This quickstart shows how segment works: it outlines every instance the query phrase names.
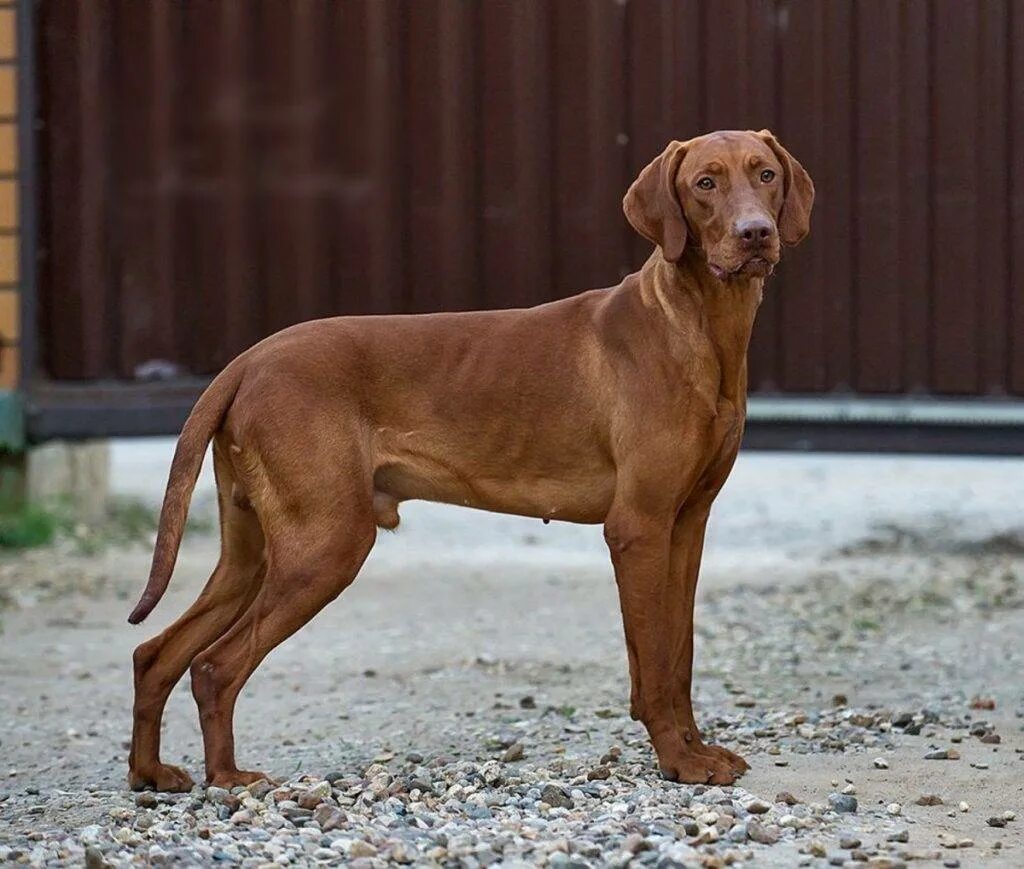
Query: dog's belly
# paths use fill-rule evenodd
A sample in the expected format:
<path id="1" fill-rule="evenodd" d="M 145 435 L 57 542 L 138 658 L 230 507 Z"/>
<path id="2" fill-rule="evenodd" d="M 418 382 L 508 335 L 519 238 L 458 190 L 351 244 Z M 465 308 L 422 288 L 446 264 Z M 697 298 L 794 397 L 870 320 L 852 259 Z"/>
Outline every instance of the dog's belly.
<path id="1" fill-rule="evenodd" d="M 558 477 L 526 470 L 513 475 L 474 473 L 469 469 L 432 462 L 398 460 L 382 465 L 376 471 L 374 480 L 375 490 L 397 500 L 425 500 L 531 517 L 590 524 L 603 522 L 611 506 L 615 484 L 615 472 L 600 468 L 575 469 Z"/>

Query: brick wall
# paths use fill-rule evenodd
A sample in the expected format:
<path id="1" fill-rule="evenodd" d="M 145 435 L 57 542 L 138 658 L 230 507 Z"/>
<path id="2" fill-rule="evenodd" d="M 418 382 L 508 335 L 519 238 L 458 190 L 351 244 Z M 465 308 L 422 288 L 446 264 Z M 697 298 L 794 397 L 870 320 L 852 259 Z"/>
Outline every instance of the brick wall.
<path id="1" fill-rule="evenodd" d="M 19 241 L 17 79 L 17 41 L 16 8 L 14 3 L 0 1 L 0 390 L 10 390 L 17 386 L 19 371 Z"/>

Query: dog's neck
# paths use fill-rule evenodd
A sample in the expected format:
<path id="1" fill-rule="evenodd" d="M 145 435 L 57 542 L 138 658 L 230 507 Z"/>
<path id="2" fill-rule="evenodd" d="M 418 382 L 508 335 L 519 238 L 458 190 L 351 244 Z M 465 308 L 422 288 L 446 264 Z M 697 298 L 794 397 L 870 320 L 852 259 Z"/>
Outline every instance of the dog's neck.
<path id="1" fill-rule="evenodd" d="M 764 278 L 738 276 L 727 281 L 716 278 L 708 268 L 705 259 L 698 250 L 688 248 L 679 263 L 671 263 L 665 260 L 657 246 L 641 270 L 647 279 L 640 282 L 646 303 L 660 308 L 669 324 L 683 331 L 690 329 L 697 323 L 713 346 L 721 368 L 721 395 L 741 407 L 745 405 L 747 381 L 747 353 L 756 313 L 761 301 Z"/>

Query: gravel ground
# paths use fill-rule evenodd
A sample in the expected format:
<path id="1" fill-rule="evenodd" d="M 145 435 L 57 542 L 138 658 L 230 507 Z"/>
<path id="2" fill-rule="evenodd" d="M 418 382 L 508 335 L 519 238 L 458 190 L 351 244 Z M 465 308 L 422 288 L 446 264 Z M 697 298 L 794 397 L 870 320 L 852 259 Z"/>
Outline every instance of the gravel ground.
<path id="1" fill-rule="evenodd" d="M 110 866 L 138 864 L 492 864 L 572 866 L 1024 865 L 1024 643 L 1024 520 L 1019 512 L 1024 462 L 777 455 L 743 456 L 714 512 L 699 605 L 696 691 L 699 719 L 714 739 L 745 754 L 753 768 L 734 788 L 679 786 L 660 781 L 642 727 L 628 718 L 628 681 L 613 579 L 599 531 L 419 504 L 404 505 L 400 532 L 383 536 L 356 584 L 308 627 L 270 656 L 244 691 L 236 716 L 240 763 L 264 768 L 281 783 L 233 793 L 200 787 L 185 795 L 133 794 L 124 787 L 130 715 L 130 649 L 173 619 L 195 596 L 216 558 L 216 539 L 191 534 L 167 598 L 141 629 L 123 621 L 145 578 L 149 553 L 140 547 L 80 556 L 69 543 L 0 562 L 3 638 L 0 672 L 0 862 Z M 157 499 L 170 453 L 164 441 L 115 447 L 114 481 L 121 494 Z M 201 775 L 200 731 L 186 680 L 171 696 L 165 727 L 165 759 Z M 206 477 L 198 498 L 200 512 L 210 509 Z"/>

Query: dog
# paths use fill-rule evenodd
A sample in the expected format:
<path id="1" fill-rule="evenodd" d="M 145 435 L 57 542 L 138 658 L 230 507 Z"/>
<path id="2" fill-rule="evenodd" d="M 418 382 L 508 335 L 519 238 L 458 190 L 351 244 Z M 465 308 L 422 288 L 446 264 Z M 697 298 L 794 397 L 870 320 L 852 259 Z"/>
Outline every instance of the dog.
<path id="1" fill-rule="evenodd" d="M 160 722 L 168 694 L 188 669 L 201 723 L 207 783 L 230 789 L 268 776 L 236 767 L 232 718 L 238 693 L 265 656 L 353 583 L 381 528 L 395 529 L 401 501 L 421 499 L 550 520 L 603 524 L 619 594 L 629 666 L 631 715 L 645 725 L 663 776 L 678 782 L 730 784 L 750 766 L 737 753 L 703 741 L 691 705 L 694 603 L 705 530 L 711 505 L 733 467 L 745 425 L 748 344 L 764 286 L 782 251 L 807 236 L 815 191 L 809 174 L 769 131 L 719 131 L 669 145 L 639 175 L 622 200 L 626 219 L 656 247 L 641 269 L 612 288 L 594 290 L 524 310 L 327 318 L 292 326 L 262 341 L 231 361 L 200 397 L 181 431 L 170 471 L 148 584 L 129 621 L 139 624 L 160 600 L 172 575 L 193 487 L 212 439 L 222 542 L 220 560 L 202 593 L 182 617 L 134 651 L 134 720 L 128 775 L 131 787 L 181 792 L 193 786 L 188 773 L 159 760 Z"/>

